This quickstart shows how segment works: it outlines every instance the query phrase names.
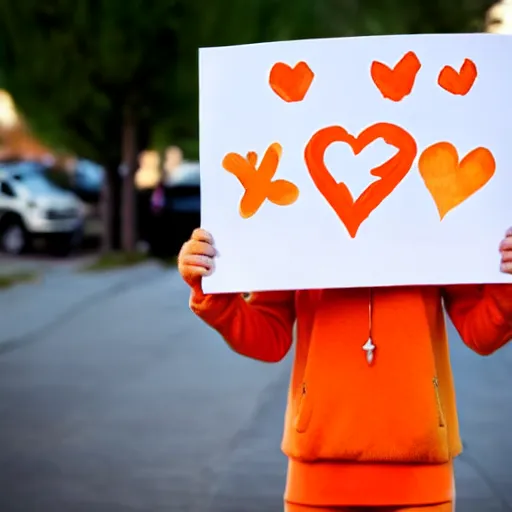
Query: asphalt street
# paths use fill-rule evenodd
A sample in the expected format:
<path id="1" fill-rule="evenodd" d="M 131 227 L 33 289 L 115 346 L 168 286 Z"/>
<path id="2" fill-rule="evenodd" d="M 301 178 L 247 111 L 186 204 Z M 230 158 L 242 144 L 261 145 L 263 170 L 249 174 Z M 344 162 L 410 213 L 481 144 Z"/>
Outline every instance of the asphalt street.
<path id="1" fill-rule="evenodd" d="M 38 282 L 0 292 L 0 512 L 277 512 L 281 511 L 286 462 L 279 450 L 290 358 L 277 365 L 262 364 L 234 354 L 214 332 L 197 320 L 187 308 L 188 293 L 175 271 L 153 266 L 90 276 L 70 269 L 51 272 Z M 465 452 L 457 461 L 457 512 L 495 512 L 512 510 L 512 348 L 507 348 L 487 359 L 477 356 L 466 349 L 451 328 L 450 335 Z"/>

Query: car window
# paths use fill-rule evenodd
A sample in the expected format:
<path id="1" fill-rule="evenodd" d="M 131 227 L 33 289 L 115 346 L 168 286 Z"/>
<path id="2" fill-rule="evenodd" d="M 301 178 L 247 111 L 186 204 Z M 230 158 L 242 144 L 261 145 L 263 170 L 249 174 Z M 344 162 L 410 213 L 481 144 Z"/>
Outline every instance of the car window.
<path id="1" fill-rule="evenodd" d="M 5 163 L 1 163 L 1 168 L 5 170 L 11 174 L 18 173 L 23 173 L 27 172 L 32 173 L 38 173 L 43 172 L 45 168 L 43 164 L 33 161 L 15 161 L 17 162 Z"/>
<path id="2" fill-rule="evenodd" d="M 2 182 L 0 186 L 0 190 L 1 194 L 10 197 L 14 197 L 16 196 L 15 192 L 11 186 L 11 185 L 6 182 Z"/>
<path id="3" fill-rule="evenodd" d="M 14 175 L 13 178 L 21 183 L 25 186 L 32 192 L 36 194 L 50 194 L 56 191 L 61 190 L 49 180 L 42 175 L 38 173 L 34 172 L 25 172 Z"/>
<path id="4" fill-rule="evenodd" d="M 199 186 L 200 180 L 200 171 L 199 164 L 195 162 L 183 162 L 180 166 L 173 170 L 171 174 L 167 177 L 166 184 L 170 186 Z"/>

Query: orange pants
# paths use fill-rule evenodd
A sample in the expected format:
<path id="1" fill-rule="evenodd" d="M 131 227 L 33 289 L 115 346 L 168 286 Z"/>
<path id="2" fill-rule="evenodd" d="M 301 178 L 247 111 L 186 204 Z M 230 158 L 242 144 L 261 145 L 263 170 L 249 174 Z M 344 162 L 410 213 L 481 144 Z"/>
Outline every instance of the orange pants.
<path id="1" fill-rule="evenodd" d="M 452 502 L 431 505 L 417 506 L 407 506 L 403 507 L 399 506 L 369 507 L 318 507 L 294 504 L 286 502 L 285 505 L 285 512 L 454 512 L 455 508 Z"/>

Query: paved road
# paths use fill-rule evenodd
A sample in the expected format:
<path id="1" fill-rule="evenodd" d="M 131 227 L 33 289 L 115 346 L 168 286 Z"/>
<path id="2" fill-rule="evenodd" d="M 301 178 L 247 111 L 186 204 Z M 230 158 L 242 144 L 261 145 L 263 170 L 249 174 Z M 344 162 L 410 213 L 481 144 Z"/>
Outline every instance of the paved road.
<path id="1" fill-rule="evenodd" d="M 279 512 L 286 464 L 279 445 L 290 359 L 277 366 L 261 364 L 233 354 L 212 331 L 196 320 L 186 307 L 187 291 L 174 272 L 150 266 L 128 271 L 94 276 L 61 272 L 47 276 L 37 285 L 23 285 L 0 295 L 0 368 L 0 512 Z M 512 510 L 512 437 L 509 430 L 512 423 L 512 351 L 508 349 L 488 359 L 479 358 L 461 345 L 452 332 L 453 352 L 466 453 L 457 462 L 459 512 L 494 512 Z"/>

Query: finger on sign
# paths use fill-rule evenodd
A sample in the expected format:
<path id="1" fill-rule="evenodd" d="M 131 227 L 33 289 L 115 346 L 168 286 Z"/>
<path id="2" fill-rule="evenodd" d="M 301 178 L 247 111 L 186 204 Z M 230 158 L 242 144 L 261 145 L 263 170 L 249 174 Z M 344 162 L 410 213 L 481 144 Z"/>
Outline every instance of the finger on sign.
<path id="1" fill-rule="evenodd" d="M 184 258 L 190 253 L 190 246 L 191 242 L 190 240 L 183 244 L 183 245 L 179 252 L 177 259 L 178 265 L 178 267 L 182 266 L 184 262 Z"/>
<path id="2" fill-rule="evenodd" d="M 189 267 L 196 275 L 201 276 L 209 276 L 212 271 L 211 269 L 203 267 L 204 266 L 196 266 L 190 265 Z"/>
<path id="3" fill-rule="evenodd" d="M 512 262 L 512 250 L 506 250 L 502 252 L 501 262 Z"/>
<path id="4" fill-rule="evenodd" d="M 196 240 L 192 240 L 188 243 L 190 244 L 186 251 L 190 254 L 199 255 L 203 255 L 213 257 L 216 255 L 216 251 L 214 247 L 209 243 Z"/>
<path id="5" fill-rule="evenodd" d="M 501 272 L 509 274 L 512 274 L 512 262 L 502 262 L 500 266 L 500 268 Z"/>
<path id="6" fill-rule="evenodd" d="M 206 268 L 209 269 L 213 268 L 214 263 L 213 259 L 208 256 L 201 255 L 189 254 L 183 260 L 184 265 L 186 265 Z"/>
<path id="7" fill-rule="evenodd" d="M 508 250 L 512 249 L 512 237 L 508 237 L 503 240 L 502 241 L 500 245 L 500 251 Z"/>
<path id="8" fill-rule="evenodd" d="M 214 243 L 212 235 L 205 230 L 201 228 L 196 228 L 192 234 L 192 239 L 195 240 L 205 242 L 213 245 Z"/>
<path id="9" fill-rule="evenodd" d="M 211 271 L 209 269 L 199 266 L 187 265 L 183 271 L 183 275 L 186 281 L 190 281 L 193 280 L 210 275 Z"/>

